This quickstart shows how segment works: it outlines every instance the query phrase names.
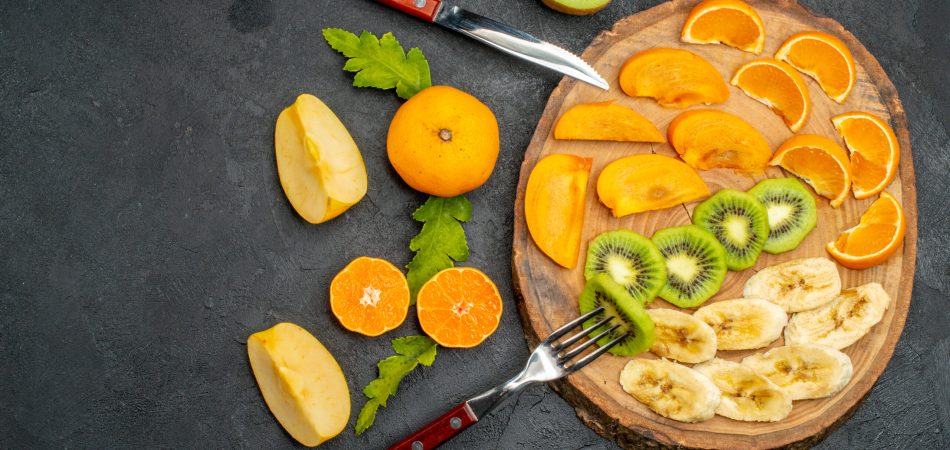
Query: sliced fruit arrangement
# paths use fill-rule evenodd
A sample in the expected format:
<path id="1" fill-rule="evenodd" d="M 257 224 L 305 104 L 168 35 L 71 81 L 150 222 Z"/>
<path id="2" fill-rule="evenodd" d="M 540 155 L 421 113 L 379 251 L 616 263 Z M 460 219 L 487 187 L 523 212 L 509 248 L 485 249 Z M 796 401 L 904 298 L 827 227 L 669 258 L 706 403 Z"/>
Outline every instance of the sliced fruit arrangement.
<path id="1" fill-rule="evenodd" d="M 817 206 L 815 200 L 805 186 L 799 181 L 793 178 L 783 178 L 762 180 L 747 192 L 761 202 L 766 209 L 769 227 L 769 234 L 763 248 L 765 252 L 776 254 L 786 252 L 796 248 L 807 235 L 813 230 L 817 223 Z"/>
<path id="2" fill-rule="evenodd" d="M 802 179 L 807 183 L 820 195 L 828 199 L 832 207 L 838 207 L 846 198 L 851 186 L 852 178 L 852 169 L 846 153 L 836 142 L 823 136 L 808 134 L 799 134 L 788 139 L 777 149 L 769 165 L 779 166 Z"/>
<path id="3" fill-rule="evenodd" d="M 721 392 L 721 400 L 715 414 L 736 420 L 762 422 L 775 422 L 783 419 L 788 416 L 792 409 L 792 399 L 785 391 L 773 383 L 769 379 L 757 374 L 751 369 L 738 363 L 718 358 L 697 365 L 692 368 L 705 375 L 712 380 Z"/>
<path id="4" fill-rule="evenodd" d="M 850 51 L 842 41 L 831 34 L 815 31 L 808 31 L 793 34 L 780 46 L 775 55 L 776 59 L 784 61 L 817 81 L 820 87 L 836 102 L 841 103 L 846 99 L 854 87 L 856 79 L 856 73 L 854 60 Z"/>
<path id="5" fill-rule="evenodd" d="M 544 4 L 553 10 L 567 14 L 576 15 L 588 15 L 596 13 L 607 6 L 612 0 L 542 0 Z"/>
<path id="6" fill-rule="evenodd" d="M 653 48 L 635 53 L 622 65 L 619 75 L 620 86 L 624 93 L 632 97 L 649 97 L 655 99 L 662 107 L 683 108 L 698 104 L 711 104 L 724 102 L 729 96 L 729 89 L 719 72 L 707 61 L 694 53 L 685 50 L 669 48 Z"/>
<path id="7" fill-rule="evenodd" d="M 501 296 L 496 286 L 487 275 L 476 269 L 467 267 L 453 267 L 439 272 L 423 285 L 418 294 L 416 304 L 418 320 L 423 331 L 437 343 L 445 347 L 468 348 L 478 345 L 494 332 L 499 325 L 503 307 Z"/>
<path id="8" fill-rule="evenodd" d="M 835 263 L 826 258 L 819 258 L 796 259 L 764 268 L 747 280 L 743 293 L 744 297 L 765 299 L 792 313 L 814 309 L 831 302 L 841 291 L 841 280 Z"/>
<path id="9" fill-rule="evenodd" d="M 743 359 L 741 363 L 776 384 L 794 400 L 822 398 L 833 395 L 841 390 L 851 380 L 853 369 L 850 358 L 845 354 L 833 348 L 807 344 L 780 346 L 763 353 L 751 355 Z"/>
<path id="10" fill-rule="evenodd" d="M 750 97 L 764 104 L 782 118 L 791 131 L 796 132 L 800 130 L 808 118 L 811 108 L 811 101 L 806 84 L 800 74 L 792 67 L 786 63 L 772 58 L 762 58 L 748 62 L 739 68 L 732 79 L 731 84 L 738 87 Z"/>
<path id="11" fill-rule="evenodd" d="M 610 353 L 620 356 L 633 356 L 649 349 L 654 341 L 654 324 L 640 302 L 629 295 L 624 287 L 618 284 L 607 274 L 598 274 L 588 280 L 579 298 L 579 310 L 582 315 L 601 307 L 606 311 L 586 321 L 584 326 L 591 329 L 590 337 L 595 337 L 607 330 L 611 331 L 598 341 L 598 345 L 603 345 L 620 336 L 625 336 L 624 340 L 609 349 Z M 608 323 L 598 327 L 593 326 L 607 318 L 611 318 Z"/>
<path id="12" fill-rule="evenodd" d="M 708 377 L 688 367 L 665 360 L 634 359 L 626 364 L 620 375 L 620 382 L 623 390 L 658 414 L 677 421 L 692 423 L 707 420 L 714 416 L 720 403 L 721 392 Z"/>
<path id="13" fill-rule="evenodd" d="M 584 221 L 586 192 L 591 164 L 591 159 L 567 154 L 553 154 L 543 158 L 536 164 L 528 178 L 524 201 L 526 222 L 530 235 L 538 247 L 547 255 L 558 264 L 569 269 L 576 266 L 578 258 Z"/>
<path id="14" fill-rule="evenodd" d="M 367 191 L 367 175 L 363 159 L 356 144 L 344 125 L 328 106 L 315 96 L 308 94 L 301 94 L 292 105 L 282 111 L 277 120 L 275 131 L 275 152 L 280 183 L 286 196 L 298 214 L 308 222 L 316 224 L 330 220 L 344 212 L 363 198 Z"/>
<path id="15" fill-rule="evenodd" d="M 727 270 L 725 250 L 713 234 L 695 225 L 689 225 L 659 230 L 653 235 L 652 240 L 665 260 L 667 277 L 666 282 L 658 294 L 663 299 L 682 308 L 693 308 L 703 303 L 718 292 L 725 278 Z"/>
<path id="16" fill-rule="evenodd" d="M 378 336 L 401 325 L 406 317 L 410 301 L 409 287 L 406 278 L 400 270 L 387 261 L 363 256 L 353 260 L 333 278 L 330 287 L 330 304 L 332 312 L 344 328 L 368 336 Z"/>
<path id="17" fill-rule="evenodd" d="M 709 360 L 715 357 L 717 348 L 715 332 L 708 324 L 688 314 L 670 309 L 651 309 L 646 310 L 654 325 L 654 341 L 649 350 L 654 354 L 662 358 L 668 358 L 687 363 L 697 363 Z"/>
<path id="18" fill-rule="evenodd" d="M 666 142 L 665 136 L 647 119 L 632 109 L 610 102 L 576 104 L 560 116 L 553 130 L 555 139 L 605 141 L 640 142 Z"/>
<path id="19" fill-rule="evenodd" d="M 695 312 L 694 316 L 711 326 L 716 333 L 718 350 L 747 350 L 765 347 L 780 337 L 788 319 L 784 309 L 763 299 L 739 299 L 720 301 L 704 306 Z"/>
<path id="20" fill-rule="evenodd" d="M 858 225 L 842 232 L 835 241 L 828 243 L 826 248 L 830 255 L 843 266 L 854 269 L 863 269 L 875 266 L 884 262 L 901 247 L 906 229 L 906 219 L 903 209 L 897 199 L 887 192 L 881 192 L 880 198 L 870 205 L 863 214 Z"/>
<path id="21" fill-rule="evenodd" d="M 851 168 L 853 173 L 852 190 L 855 198 L 860 199 L 868 198 L 883 191 L 895 178 L 899 167 L 900 153 L 899 143 L 893 130 L 886 121 L 869 113 L 856 111 L 835 116 L 831 119 L 838 133 L 842 136 L 850 153 Z"/>
<path id="22" fill-rule="evenodd" d="M 755 264 L 769 235 L 769 230 L 767 210 L 755 197 L 750 194 L 730 189 L 722 189 L 713 196 L 698 205 L 693 212 L 693 223 L 711 233 L 724 246 L 726 266 L 731 270 L 743 270 Z"/>
<path id="23" fill-rule="evenodd" d="M 634 299 L 641 305 L 651 303 L 666 281 L 666 267 L 662 254 L 650 240 L 640 234 L 626 230 L 619 230 L 602 233 L 589 243 L 584 273 L 587 280 L 593 279 L 597 274 L 606 273 Z"/>
<path id="24" fill-rule="evenodd" d="M 692 168 L 675 158 L 653 154 L 643 154 L 624 157 L 611 162 L 602 170 L 597 181 L 597 192 L 601 202 L 611 209 L 615 218 L 635 213 L 668 208 L 709 196 L 710 192 L 706 184 Z"/>
<path id="25" fill-rule="evenodd" d="M 342 432 L 349 420 L 351 406 L 348 386 L 342 370 L 333 356 L 316 337 L 297 325 L 290 323 L 279 323 L 272 328 L 252 334 L 247 340 L 247 349 L 251 367 L 259 388 L 270 411 L 284 428 L 295 440 L 308 447 L 316 446 Z"/>
<path id="26" fill-rule="evenodd" d="M 853 344 L 869 332 L 871 328 L 881 320 L 891 301 L 889 296 L 880 284 L 875 282 L 842 291 L 833 301 L 819 308 L 794 314 L 790 320 L 785 331 L 785 344 L 817 344 L 841 350 Z"/>
<path id="27" fill-rule="evenodd" d="M 752 125 L 738 117 L 726 112 L 708 109 L 700 109 L 682 112 L 670 124 L 668 130 L 668 140 L 677 152 L 690 166 L 702 170 L 717 168 L 731 168 L 741 172 L 752 173 L 760 173 L 765 170 L 772 154 L 771 148 L 765 139 Z"/>
<path id="28" fill-rule="evenodd" d="M 748 4 L 740 0 L 704 0 L 696 5 L 691 11 L 687 17 L 681 32 L 681 40 L 688 43 L 705 44 L 722 43 L 755 54 L 760 54 L 764 48 L 765 34 L 763 22 L 757 12 Z"/>

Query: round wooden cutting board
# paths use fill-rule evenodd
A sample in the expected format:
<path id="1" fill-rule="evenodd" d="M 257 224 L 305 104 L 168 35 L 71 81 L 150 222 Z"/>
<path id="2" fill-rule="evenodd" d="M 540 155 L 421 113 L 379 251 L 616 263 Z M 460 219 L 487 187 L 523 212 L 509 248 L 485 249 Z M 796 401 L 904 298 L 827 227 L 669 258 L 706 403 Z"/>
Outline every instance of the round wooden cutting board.
<path id="1" fill-rule="evenodd" d="M 668 144 L 567 141 L 554 141 L 551 130 L 558 117 L 573 104 L 611 100 L 640 112 L 663 131 L 682 110 L 662 108 L 651 99 L 626 97 L 616 82 L 620 66 L 633 53 L 653 47 L 685 48 L 709 60 L 728 81 L 740 65 L 758 56 L 722 45 L 692 45 L 679 42 L 680 27 L 695 1 L 672 1 L 626 18 L 596 38 L 583 55 L 612 85 L 608 92 L 565 77 L 553 92 L 524 157 L 516 200 L 513 251 L 514 287 L 523 300 L 518 304 L 530 345 L 578 315 L 577 298 L 584 285 L 583 268 L 587 242 L 603 231 L 626 228 L 650 237 L 658 229 L 688 224 L 695 203 L 615 219 L 596 196 L 595 183 L 600 171 L 609 162 L 626 155 L 652 153 L 677 156 Z M 741 422 L 718 416 L 705 422 L 693 424 L 680 423 L 655 414 L 621 389 L 618 373 L 630 358 L 606 355 L 579 372 L 552 385 L 576 409 L 579 417 L 592 429 L 628 448 L 660 445 L 708 448 L 744 448 L 805 447 L 813 444 L 849 417 L 886 367 L 903 328 L 911 298 L 917 233 L 914 174 L 905 114 L 894 87 L 880 65 L 858 40 L 834 20 L 818 17 L 792 0 L 751 2 L 764 21 L 767 36 L 763 56 L 771 56 L 787 37 L 798 31 L 821 30 L 838 36 L 850 47 L 857 65 L 857 85 L 843 105 L 833 102 L 811 78 L 805 77 L 815 107 L 801 133 L 820 134 L 842 142 L 829 120 L 833 115 L 856 110 L 870 112 L 890 121 L 902 146 L 900 176 L 886 189 L 901 201 L 907 216 L 907 231 L 903 248 L 882 265 L 859 272 L 839 267 L 844 289 L 875 281 L 881 283 L 892 299 L 883 320 L 858 342 L 843 350 L 853 361 L 854 377 L 837 395 L 823 399 L 796 401 L 791 415 L 776 423 Z M 524 215 L 524 196 L 528 175 L 541 157 L 554 153 L 576 154 L 594 159 L 587 194 L 583 244 L 577 267 L 571 270 L 559 267 L 536 247 L 527 231 Z M 710 302 L 741 297 L 744 282 L 756 271 L 770 265 L 802 257 L 828 256 L 823 247 L 842 231 L 855 225 L 873 199 L 859 200 L 849 197 L 838 209 L 832 209 L 826 199 L 818 198 L 819 224 L 796 250 L 780 255 L 762 254 L 754 269 L 729 273 L 721 291 Z M 712 107 L 738 115 L 753 124 L 775 148 L 792 135 L 781 118 L 731 85 L 729 101 Z M 751 177 L 720 169 L 699 172 L 713 192 L 721 188 L 748 189 L 763 178 L 787 176 L 778 168 L 772 168 L 763 176 Z M 760 350 L 719 352 L 718 356 L 735 361 Z M 659 298 L 650 307 L 674 308 Z M 645 353 L 637 357 L 654 358 L 653 354 Z M 769 348 L 784 344 L 781 338 Z"/>

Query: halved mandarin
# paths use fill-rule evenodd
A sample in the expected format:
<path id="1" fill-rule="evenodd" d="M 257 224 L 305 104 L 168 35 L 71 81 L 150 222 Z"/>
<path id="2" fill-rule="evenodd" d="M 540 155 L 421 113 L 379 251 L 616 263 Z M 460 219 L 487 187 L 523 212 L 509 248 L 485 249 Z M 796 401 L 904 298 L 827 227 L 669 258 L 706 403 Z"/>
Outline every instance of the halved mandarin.
<path id="1" fill-rule="evenodd" d="M 794 34 L 783 43 L 775 54 L 775 58 L 786 62 L 817 81 L 820 87 L 834 100 L 840 104 L 844 101 L 853 89 L 856 79 L 856 71 L 853 57 L 849 49 L 839 38 L 827 33 L 815 31 L 808 31 Z"/>
<path id="2" fill-rule="evenodd" d="M 525 217 L 529 233 L 537 246 L 556 263 L 568 269 L 575 267 L 577 263 L 583 229 L 586 193 L 592 159 L 566 154 L 553 154 L 544 157 L 536 164 L 529 175 L 524 198 Z"/>
<path id="3" fill-rule="evenodd" d="M 630 214 L 667 208 L 706 197 L 711 194 L 709 189 L 693 168 L 674 158 L 655 154 L 643 154 L 624 157 L 611 162 L 603 169 L 598 178 L 597 185 L 598 197 L 612 212 L 615 217 L 621 217 Z"/>
<path id="4" fill-rule="evenodd" d="M 668 140 L 685 162 L 695 168 L 702 170 L 717 168 L 728 168 L 747 173 L 760 173 L 765 170 L 772 154 L 768 142 L 752 125 L 736 116 L 722 111 L 709 109 L 700 109 L 683 112 L 670 123 L 668 130 Z"/>
<path id="5" fill-rule="evenodd" d="M 364 256 L 353 260 L 333 278 L 330 287 L 330 306 L 334 315 L 345 329 L 369 336 L 377 336 L 395 328 L 402 324 L 406 317 L 409 305 L 409 286 L 406 278 L 400 270 L 387 261 Z"/>
<path id="6" fill-rule="evenodd" d="M 806 84 L 800 74 L 792 67 L 786 63 L 772 58 L 763 58 L 751 61 L 740 67 L 732 79 L 731 84 L 738 87 L 750 97 L 766 105 L 782 118 L 791 131 L 796 132 L 801 129 L 808 117 L 811 107 L 811 102 Z"/>
<path id="7" fill-rule="evenodd" d="M 619 78 L 621 88 L 628 96 L 653 98 L 663 107 L 684 108 L 697 104 L 710 104 L 724 102 L 729 96 L 729 89 L 719 72 L 707 61 L 694 53 L 685 50 L 669 48 L 653 48 L 636 53 L 627 60 L 620 69 Z"/>
<path id="8" fill-rule="evenodd" d="M 482 272 L 473 268 L 457 267 L 443 270 L 439 272 L 423 285 L 418 294 L 416 304 L 418 317 L 423 331 L 440 345 L 447 347 L 467 348 L 476 346 L 493 333 L 499 325 L 503 307 L 501 296 L 495 284 Z"/>
<path id="9" fill-rule="evenodd" d="M 851 167 L 846 153 L 836 142 L 823 136 L 807 134 L 800 134 L 792 137 L 783 143 L 776 151 L 769 165 L 779 166 L 802 179 L 807 183 L 820 195 L 830 200 L 831 206 L 836 208 L 844 201 L 850 188 L 852 178 Z"/>
<path id="10" fill-rule="evenodd" d="M 869 113 L 856 111 L 842 114 L 831 118 L 837 131 L 843 138 L 850 153 L 850 158 L 853 175 L 852 190 L 855 198 L 859 199 L 868 198 L 884 190 L 895 178 L 899 167 L 900 155 L 899 142 L 893 130 L 886 121 Z"/>
<path id="11" fill-rule="evenodd" d="M 681 33 L 681 41 L 700 44 L 722 43 L 755 54 L 760 54 L 764 48 L 765 34 L 763 22 L 756 11 L 748 4 L 739 0 L 706 0 L 697 4 L 688 15 Z"/>
<path id="12" fill-rule="evenodd" d="M 665 142 L 665 137 L 650 121 L 632 109 L 609 102 L 599 102 L 574 105 L 559 118 L 554 129 L 554 139 L 592 140 L 607 141 L 642 142 Z"/>
<path id="13" fill-rule="evenodd" d="M 906 231 L 906 220 L 902 207 L 896 198 L 887 192 L 881 192 L 880 198 L 871 204 L 862 216 L 858 225 L 841 233 L 836 240 L 827 244 L 826 248 L 833 258 L 846 267 L 854 269 L 863 269 L 875 266 L 884 262 L 900 248 Z"/>

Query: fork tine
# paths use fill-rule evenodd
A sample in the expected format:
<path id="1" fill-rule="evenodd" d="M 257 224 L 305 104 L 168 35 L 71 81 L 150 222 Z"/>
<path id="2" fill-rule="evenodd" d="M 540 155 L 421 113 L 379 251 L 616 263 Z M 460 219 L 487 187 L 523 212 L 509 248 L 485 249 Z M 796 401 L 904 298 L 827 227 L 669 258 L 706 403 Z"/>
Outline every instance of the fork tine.
<path id="1" fill-rule="evenodd" d="M 624 339 L 627 335 L 622 335 L 601 346 L 593 352 L 585 356 L 573 364 L 569 367 L 565 368 L 565 372 L 568 374 L 572 373 L 584 367 L 603 354 Z"/>
<path id="2" fill-rule="evenodd" d="M 600 307 L 573 320 L 562 326 L 550 334 L 543 342 L 546 344 L 550 344 L 564 335 L 569 331 L 585 321 L 599 314 L 604 311 L 604 307 Z"/>
<path id="3" fill-rule="evenodd" d="M 559 352 L 569 347 L 598 328 L 610 322 L 614 318 L 607 316 L 606 318 L 595 324 L 582 330 L 573 336 L 564 340 L 553 347 L 556 352 Z"/>
<path id="4" fill-rule="evenodd" d="M 600 333 L 583 344 L 573 349 L 557 359 L 559 363 L 563 363 L 568 361 L 574 357 L 581 353 L 588 348 L 620 326 L 620 324 L 615 324 L 614 326 Z"/>

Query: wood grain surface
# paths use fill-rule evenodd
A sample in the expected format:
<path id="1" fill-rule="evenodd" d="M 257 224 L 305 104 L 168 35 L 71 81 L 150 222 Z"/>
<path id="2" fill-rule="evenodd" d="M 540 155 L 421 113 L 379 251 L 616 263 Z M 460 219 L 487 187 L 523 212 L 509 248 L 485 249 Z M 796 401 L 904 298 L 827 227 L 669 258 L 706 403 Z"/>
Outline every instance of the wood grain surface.
<path id="1" fill-rule="evenodd" d="M 663 131 L 680 110 L 663 108 L 650 99 L 625 97 L 616 81 L 620 66 L 631 54 L 653 47 L 685 48 L 709 60 L 728 81 L 739 66 L 758 56 L 721 45 L 693 45 L 679 42 L 679 31 L 694 1 L 673 1 L 625 18 L 595 39 L 582 55 L 612 84 L 608 92 L 565 77 L 551 96 L 524 157 L 516 199 L 513 245 L 513 284 L 521 299 L 519 306 L 528 341 L 532 345 L 578 314 L 577 298 L 584 284 L 583 267 L 587 241 L 604 231 L 626 228 L 648 236 L 662 228 L 687 224 L 695 203 L 615 219 L 597 198 L 594 186 L 602 167 L 621 156 L 646 153 L 677 155 L 668 144 L 556 141 L 550 134 L 556 119 L 573 104 L 611 100 L 639 111 Z M 719 417 L 697 424 L 680 423 L 657 415 L 622 391 L 617 378 L 628 358 L 606 355 L 580 372 L 553 384 L 588 426 L 625 447 L 676 446 L 707 448 L 738 448 L 809 447 L 848 418 L 884 370 L 903 328 L 911 297 L 916 249 L 916 197 L 907 121 L 896 90 L 877 61 L 858 40 L 834 20 L 818 17 L 792 0 L 774 2 L 751 2 L 765 22 L 766 42 L 762 56 L 771 56 L 786 37 L 798 31 L 819 30 L 837 35 L 850 47 L 857 65 L 857 84 L 844 104 L 834 103 L 811 78 L 806 78 L 814 109 L 800 133 L 820 134 L 841 141 L 829 119 L 834 115 L 854 110 L 867 111 L 890 121 L 900 141 L 902 162 L 899 176 L 886 190 L 901 200 L 908 219 L 904 248 L 880 266 L 858 272 L 839 266 L 844 289 L 874 281 L 881 283 L 893 300 L 882 321 L 865 337 L 843 351 L 851 357 L 855 375 L 842 391 L 826 399 L 796 401 L 790 417 L 775 423 L 746 423 Z M 578 266 L 571 270 L 563 269 L 548 258 L 533 244 L 524 220 L 524 193 L 528 175 L 540 157 L 554 153 L 571 153 L 594 159 L 587 196 L 585 224 Z M 830 207 L 826 199 L 818 198 L 818 225 L 796 250 L 781 255 L 762 254 L 754 269 L 729 274 L 719 294 L 709 302 L 740 297 L 745 280 L 763 267 L 801 257 L 827 256 L 823 246 L 855 223 L 874 198 L 859 201 L 850 196 L 837 210 Z M 737 114 L 754 125 L 775 148 L 792 135 L 781 118 L 731 85 L 729 101 L 710 107 Z M 747 189 L 762 179 L 786 176 L 779 168 L 771 168 L 762 176 L 750 177 L 721 169 L 699 172 L 713 192 L 721 188 Z M 718 356 L 735 361 L 756 351 L 719 352 Z M 649 307 L 673 307 L 659 298 Z M 784 344 L 781 338 L 769 348 Z"/>

